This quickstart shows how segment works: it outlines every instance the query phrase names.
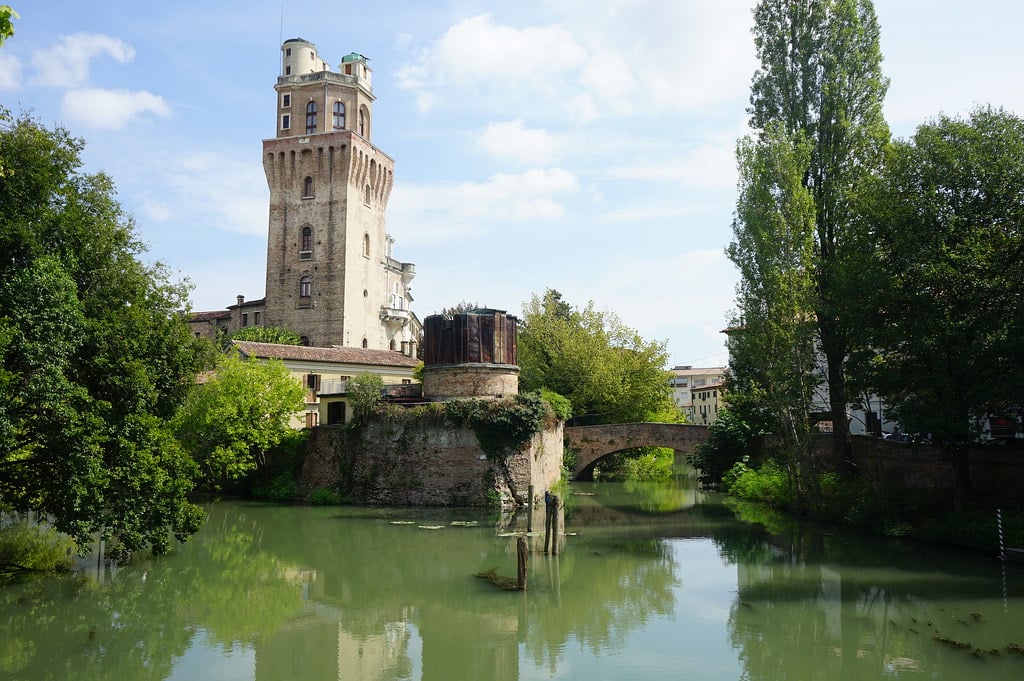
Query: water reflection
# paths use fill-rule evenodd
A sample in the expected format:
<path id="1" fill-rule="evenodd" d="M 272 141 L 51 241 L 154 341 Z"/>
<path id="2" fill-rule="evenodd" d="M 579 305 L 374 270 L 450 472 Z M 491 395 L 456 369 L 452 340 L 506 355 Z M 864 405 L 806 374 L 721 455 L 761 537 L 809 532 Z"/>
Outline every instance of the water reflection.
<path id="1" fill-rule="evenodd" d="M 737 561 L 738 596 L 729 615 L 730 638 L 739 650 L 749 679 L 796 679 L 819 678 L 866 679 L 927 676 L 945 679 L 973 678 L 982 673 L 987 678 L 1018 678 L 1024 671 L 1024 632 L 1021 628 L 1022 574 L 1015 572 L 1013 601 L 1001 597 L 997 563 L 980 556 L 921 545 L 830 532 L 771 513 L 759 534 L 730 533 L 715 538 L 724 558 Z"/>
<path id="2" fill-rule="evenodd" d="M 213 506 L 203 532 L 167 557 L 103 573 L 104 581 L 84 577 L 41 581 L 0 591 L 0 679 L 383 679 L 652 679 L 678 676 L 682 669 L 701 679 L 871 679 L 927 676 L 934 679 L 1021 678 L 1024 656 L 1013 652 L 1023 637 L 1021 574 L 1011 571 L 1005 609 L 997 564 L 984 558 L 828 532 L 766 515 L 757 525 L 736 522 L 735 511 L 682 485 L 665 488 L 603 484 L 581 486 L 567 508 L 560 556 L 544 556 L 542 532 L 531 537 L 528 592 L 506 593 L 472 575 L 494 568 L 503 575 L 515 575 L 515 532 L 525 531 L 526 519 L 437 510 L 281 508 L 229 503 Z"/>

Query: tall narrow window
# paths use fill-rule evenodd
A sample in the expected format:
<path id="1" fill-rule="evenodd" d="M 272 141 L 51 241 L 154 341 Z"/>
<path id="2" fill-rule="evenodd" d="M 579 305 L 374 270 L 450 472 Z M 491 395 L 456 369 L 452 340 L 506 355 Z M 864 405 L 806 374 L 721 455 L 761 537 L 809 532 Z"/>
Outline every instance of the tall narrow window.
<path id="1" fill-rule="evenodd" d="M 313 100 L 307 103 L 306 112 L 306 134 L 312 134 L 316 133 L 317 123 L 317 105 Z"/>
<path id="2" fill-rule="evenodd" d="M 370 238 L 368 234 L 364 234 L 363 241 L 363 254 L 366 258 L 370 256 Z"/>
<path id="3" fill-rule="evenodd" d="M 311 176 L 307 176 L 304 180 L 303 187 L 303 198 L 313 198 L 314 194 L 314 190 L 313 179 Z"/>
<path id="4" fill-rule="evenodd" d="M 301 278 L 299 284 L 299 306 L 307 306 L 311 305 L 312 285 L 312 279 L 310 275 L 306 275 Z"/>
<path id="5" fill-rule="evenodd" d="M 333 128 L 336 130 L 343 130 L 345 127 L 345 108 L 343 102 L 338 101 L 333 104 Z"/>
<path id="6" fill-rule="evenodd" d="M 284 114 L 281 119 L 282 123 L 281 124 L 282 130 L 286 130 L 290 129 L 290 114 Z"/>
<path id="7" fill-rule="evenodd" d="M 358 117 L 358 131 L 361 136 L 365 137 L 366 135 L 365 127 L 366 121 L 365 111 L 360 109 Z"/>
<path id="8" fill-rule="evenodd" d="M 289 108 L 291 105 L 291 93 L 283 93 L 282 96 L 282 108 Z"/>
<path id="9" fill-rule="evenodd" d="M 312 251 L 312 231 L 310 227 L 303 227 L 301 234 L 301 246 L 300 251 L 306 253 Z"/>

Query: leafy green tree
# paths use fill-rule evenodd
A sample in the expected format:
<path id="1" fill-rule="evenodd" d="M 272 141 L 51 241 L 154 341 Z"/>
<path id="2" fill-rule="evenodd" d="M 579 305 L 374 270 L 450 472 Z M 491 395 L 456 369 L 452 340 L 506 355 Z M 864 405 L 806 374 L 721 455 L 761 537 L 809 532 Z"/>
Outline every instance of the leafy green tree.
<path id="1" fill-rule="evenodd" d="M 760 434 L 752 428 L 750 424 L 742 420 L 730 408 L 720 410 L 715 421 L 708 426 L 708 440 L 698 445 L 691 459 L 693 466 L 699 470 L 699 479 L 702 484 L 712 486 L 720 484 L 725 473 L 731 469 L 734 464 L 742 460 L 744 456 L 748 456 L 755 445 L 755 437 Z"/>
<path id="2" fill-rule="evenodd" d="M 291 432 L 290 419 L 303 408 L 304 389 L 281 362 L 274 360 L 243 359 L 233 354 L 223 355 L 213 374 L 205 382 L 195 385 L 173 422 L 175 432 L 200 468 L 202 482 L 208 489 L 219 490 L 223 484 L 239 479 L 247 473 L 266 466 L 268 452 Z"/>
<path id="3" fill-rule="evenodd" d="M 224 337 L 224 346 L 229 347 L 231 341 L 238 340 L 286 345 L 301 345 L 301 338 L 298 333 L 288 328 L 267 326 L 248 326 L 238 330 Z"/>
<path id="4" fill-rule="evenodd" d="M 347 395 L 352 406 L 354 420 L 359 423 L 365 423 L 381 403 L 383 399 L 384 382 L 379 374 L 359 373 L 347 382 Z"/>
<path id="5" fill-rule="evenodd" d="M 169 548 L 168 529 L 182 539 L 197 530 L 202 511 L 187 500 L 196 468 L 165 426 L 207 358 L 204 346 L 193 338 L 178 311 L 186 306 L 186 288 L 169 283 L 165 268 L 140 263 L 141 244 L 135 239 L 133 223 L 117 203 L 108 177 L 81 173 L 81 142 L 62 129 L 47 130 L 25 116 L 0 128 L 0 153 L 9 171 L 0 178 L 0 394 L 0 498 L 11 509 L 47 513 L 56 527 L 84 545 L 97 530 L 118 537 L 127 551 L 149 546 L 157 553 Z"/>
<path id="6" fill-rule="evenodd" d="M 450 315 L 481 309 L 485 309 L 487 305 L 480 305 L 477 303 L 464 300 L 451 307 L 444 308 L 439 314 Z"/>
<path id="7" fill-rule="evenodd" d="M 772 121 L 757 139 L 747 137 L 738 144 L 739 185 L 740 193 L 733 225 L 734 237 L 726 252 L 740 272 L 736 301 L 737 311 L 729 332 L 730 366 L 728 399 L 732 417 L 754 428 L 780 434 L 794 474 L 798 473 L 794 464 L 807 461 L 814 397 L 820 379 L 816 359 L 817 336 L 814 321 L 815 208 L 812 194 L 802 181 L 813 147 L 802 132 L 788 133 L 780 123 Z"/>
<path id="8" fill-rule="evenodd" d="M 597 310 L 592 301 L 583 309 L 576 309 L 563 300 L 560 292 L 548 289 L 542 298 L 535 295 L 525 307 L 519 338 L 520 387 L 524 391 L 547 389 L 566 397 L 571 401 L 574 417 L 584 416 L 602 423 L 642 421 L 669 410 L 671 402 L 670 374 L 663 368 L 668 361 L 664 343 L 645 341 L 611 312 Z"/>
<path id="9" fill-rule="evenodd" d="M 977 439 L 983 418 L 1020 408 L 1024 386 L 1024 301 L 1021 297 L 1024 273 L 1024 119 L 1000 110 L 980 108 L 964 119 L 943 116 L 918 128 L 913 138 L 893 145 L 883 174 L 865 191 L 863 204 L 878 267 L 870 271 L 874 286 L 866 290 L 868 307 L 876 313 L 872 326 L 874 384 L 906 431 L 931 435 L 952 456 L 961 499 L 970 489 L 968 445 Z"/>
<path id="10" fill-rule="evenodd" d="M 815 289 L 814 310 L 821 352 L 824 356 L 837 458 L 849 460 L 849 437 L 847 417 L 846 361 L 862 327 L 845 315 L 851 252 L 851 194 L 868 174 L 880 167 L 889 132 L 881 109 L 889 81 L 882 75 L 878 25 L 871 0 L 761 0 L 754 10 L 755 24 L 753 31 L 760 66 L 754 76 L 751 89 L 750 124 L 759 136 L 768 133 L 771 124 L 779 125 L 794 145 L 810 145 L 800 170 L 801 181 L 813 197 L 814 245 L 813 275 Z"/>
<path id="11" fill-rule="evenodd" d="M 14 35 L 13 20 L 19 18 L 19 15 L 15 12 L 11 6 L 5 4 L 0 6 L 0 45 L 2 45 L 6 39 Z"/>

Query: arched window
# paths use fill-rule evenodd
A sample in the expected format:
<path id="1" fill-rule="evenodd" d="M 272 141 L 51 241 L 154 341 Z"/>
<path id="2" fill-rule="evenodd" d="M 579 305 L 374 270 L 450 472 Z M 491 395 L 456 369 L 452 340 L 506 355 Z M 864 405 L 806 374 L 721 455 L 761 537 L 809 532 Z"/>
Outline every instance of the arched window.
<path id="1" fill-rule="evenodd" d="M 396 343 L 395 339 L 392 338 L 389 343 L 389 349 L 393 351 L 396 349 Z"/>
<path id="2" fill-rule="evenodd" d="M 308 305 L 311 303 L 312 287 L 312 277 L 308 275 L 305 275 L 301 277 L 299 284 L 299 289 L 300 305 Z"/>
<path id="3" fill-rule="evenodd" d="M 306 112 L 306 134 L 313 134 L 316 132 L 317 124 L 317 105 L 313 100 L 307 103 Z"/>
<path id="4" fill-rule="evenodd" d="M 345 127 L 345 108 L 343 103 L 339 101 L 336 101 L 333 106 L 333 128 L 336 130 L 343 130 Z"/>
<path id="5" fill-rule="evenodd" d="M 366 258 L 370 256 L 370 238 L 368 234 L 364 232 L 363 243 L 363 254 Z"/>
<path id="6" fill-rule="evenodd" d="M 307 226 L 302 228 L 301 235 L 301 241 L 300 252 L 306 254 L 310 253 L 312 250 L 312 232 L 311 228 Z"/>
<path id="7" fill-rule="evenodd" d="M 360 109 L 358 117 L 358 131 L 361 136 L 366 137 L 366 116 L 365 109 Z"/>
<path id="8" fill-rule="evenodd" d="M 314 198 L 314 185 L 312 176 L 308 176 L 304 179 L 303 188 L 303 198 Z"/>
<path id="9" fill-rule="evenodd" d="M 364 190 L 364 202 L 366 205 L 370 205 L 371 201 L 372 192 L 370 184 L 366 184 Z"/>
<path id="10" fill-rule="evenodd" d="M 368 342 L 367 338 L 364 337 L 362 340 L 362 348 L 368 348 Z"/>

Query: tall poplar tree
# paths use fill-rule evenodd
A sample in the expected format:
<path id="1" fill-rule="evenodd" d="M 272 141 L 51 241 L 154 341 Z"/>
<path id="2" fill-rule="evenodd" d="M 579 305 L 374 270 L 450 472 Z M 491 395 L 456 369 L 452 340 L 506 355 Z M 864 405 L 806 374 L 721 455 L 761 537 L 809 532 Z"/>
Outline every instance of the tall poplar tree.
<path id="1" fill-rule="evenodd" d="M 780 123 L 771 123 L 758 139 L 747 137 L 740 141 L 737 152 L 740 175 L 740 191 L 734 223 L 735 236 L 726 253 L 740 271 L 740 282 L 737 288 L 737 310 L 729 336 L 730 362 L 730 406 L 747 424 L 781 435 L 787 462 L 806 460 L 815 390 L 820 382 L 816 356 L 813 304 L 814 205 L 811 193 L 801 182 L 812 148 L 802 133 L 788 134 Z M 789 466 L 793 482 L 799 485 L 797 466 Z"/>
<path id="2" fill-rule="evenodd" d="M 881 109 L 889 81 L 882 75 L 878 24 L 871 0 L 762 0 L 754 10 L 755 23 L 753 31 L 760 66 L 753 77 L 749 114 L 751 126 L 759 136 L 775 123 L 795 142 L 803 139 L 811 148 L 800 178 L 813 199 L 814 249 L 810 272 L 814 285 L 813 309 L 825 368 L 837 457 L 849 460 L 848 398 L 844 368 L 854 340 L 854 328 L 844 314 L 844 298 L 849 295 L 847 268 L 856 239 L 850 239 L 852 193 L 865 176 L 879 168 L 890 135 Z"/>

